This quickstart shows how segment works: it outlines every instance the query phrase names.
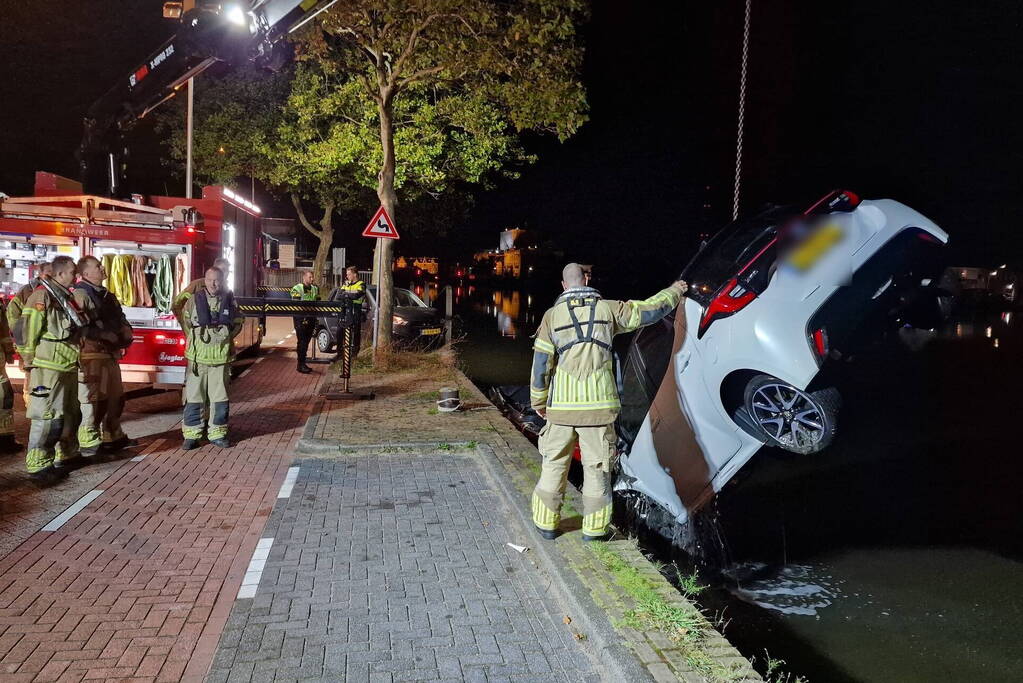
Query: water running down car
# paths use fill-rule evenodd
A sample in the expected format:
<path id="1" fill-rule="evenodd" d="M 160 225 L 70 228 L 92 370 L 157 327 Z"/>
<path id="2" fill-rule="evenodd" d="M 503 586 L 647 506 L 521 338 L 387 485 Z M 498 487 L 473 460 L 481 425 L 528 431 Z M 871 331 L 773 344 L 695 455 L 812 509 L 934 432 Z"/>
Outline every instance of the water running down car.
<path id="1" fill-rule="evenodd" d="M 823 450 L 836 436 L 840 398 L 837 388 L 818 384 L 819 372 L 881 319 L 894 318 L 904 324 L 938 294 L 932 290 L 941 271 L 937 261 L 949 236 L 925 216 L 894 200 L 862 200 L 850 191 L 834 191 L 806 210 L 783 206 L 731 223 L 710 239 L 681 273 L 690 290 L 676 313 L 634 335 L 622 366 L 622 411 L 618 421 L 620 459 L 615 492 L 642 501 L 664 534 L 674 537 L 693 512 L 706 503 L 766 444 L 807 456 Z"/>

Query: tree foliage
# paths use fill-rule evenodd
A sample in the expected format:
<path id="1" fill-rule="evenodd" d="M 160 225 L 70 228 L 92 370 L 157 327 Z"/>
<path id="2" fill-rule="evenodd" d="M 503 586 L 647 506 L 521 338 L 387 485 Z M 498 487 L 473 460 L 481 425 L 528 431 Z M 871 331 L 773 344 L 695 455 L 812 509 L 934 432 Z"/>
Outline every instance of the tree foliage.
<path id="1" fill-rule="evenodd" d="M 334 5 L 300 35 L 300 58 L 308 68 L 296 81 L 308 83 L 314 96 L 303 104 L 312 109 L 324 106 L 337 116 L 330 132 L 330 149 L 357 170 L 357 182 L 374 187 L 380 202 L 399 223 L 397 208 L 399 195 L 440 194 L 462 183 L 485 183 L 499 175 L 515 175 L 517 165 L 532 160 L 522 149 L 518 136 L 523 130 L 550 133 L 563 140 L 571 136 L 586 119 L 585 91 L 579 79 L 583 51 L 577 29 L 588 13 L 586 0 L 354 0 Z M 380 272 L 382 341 L 390 342 L 392 273 L 388 266 Z M 381 240 L 382 263 L 390 264 L 392 243 Z"/>

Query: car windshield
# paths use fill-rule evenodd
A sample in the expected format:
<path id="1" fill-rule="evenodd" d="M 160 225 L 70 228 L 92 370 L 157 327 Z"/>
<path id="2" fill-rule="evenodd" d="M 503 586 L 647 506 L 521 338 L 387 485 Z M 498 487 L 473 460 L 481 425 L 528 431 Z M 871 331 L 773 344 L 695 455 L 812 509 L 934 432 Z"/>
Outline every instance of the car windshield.
<path id="1" fill-rule="evenodd" d="M 689 285 L 689 297 L 706 305 L 721 285 L 734 276 L 766 247 L 777 234 L 779 225 L 798 212 L 786 207 L 770 210 L 752 218 L 736 221 L 726 226 L 708 242 L 685 268 L 682 277 Z"/>
<path id="2" fill-rule="evenodd" d="M 426 304 L 410 290 L 401 288 L 394 288 L 394 307 L 416 307 L 427 308 Z M 372 286 L 367 289 L 375 301 L 376 295 L 376 287 Z"/>

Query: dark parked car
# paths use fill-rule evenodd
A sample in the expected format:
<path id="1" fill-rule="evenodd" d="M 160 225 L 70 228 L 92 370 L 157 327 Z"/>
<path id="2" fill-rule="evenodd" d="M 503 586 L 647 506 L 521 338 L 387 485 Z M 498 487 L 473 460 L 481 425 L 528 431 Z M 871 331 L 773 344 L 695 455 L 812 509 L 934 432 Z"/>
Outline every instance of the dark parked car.
<path id="1" fill-rule="evenodd" d="M 393 339 L 398 344 L 431 348 L 441 345 L 444 340 L 444 322 L 439 312 L 435 309 L 430 307 L 411 291 L 403 288 L 394 288 Z M 317 320 L 317 327 L 315 336 L 318 350 L 324 353 L 333 353 L 336 349 L 338 339 L 337 320 L 332 318 L 322 317 Z M 366 348 L 372 344 L 374 319 L 376 308 L 376 286 L 367 287 L 367 294 L 363 309 L 363 319 L 361 329 L 361 347 Z M 340 289 L 336 288 L 330 292 L 329 300 L 337 300 L 341 298 Z"/>

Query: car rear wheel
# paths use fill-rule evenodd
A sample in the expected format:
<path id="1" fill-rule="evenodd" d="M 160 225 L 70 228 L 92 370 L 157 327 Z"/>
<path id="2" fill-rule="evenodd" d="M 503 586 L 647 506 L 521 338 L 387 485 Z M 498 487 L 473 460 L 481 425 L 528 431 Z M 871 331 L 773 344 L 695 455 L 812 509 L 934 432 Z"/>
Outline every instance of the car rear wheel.
<path id="1" fill-rule="evenodd" d="M 317 332 L 316 339 L 317 349 L 323 353 L 330 353 L 334 351 L 334 344 L 327 329 L 322 328 Z"/>
<path id="2" fill-rule="evenodd" d="M 758 375 L 749 382 L 745 391 L 745 406 L 754 427 L 760 432 L 767 443 L 795 453 L 808 454 L 819 452 L 831 443 L 837 431 L 837 417 L 840 406 L 840 395 L 836 389 L 828 388 L 807 392 L 768 375 Z"/>

